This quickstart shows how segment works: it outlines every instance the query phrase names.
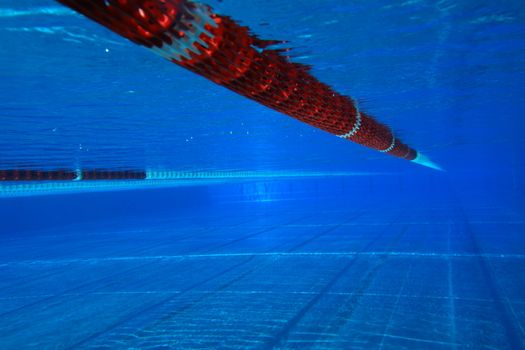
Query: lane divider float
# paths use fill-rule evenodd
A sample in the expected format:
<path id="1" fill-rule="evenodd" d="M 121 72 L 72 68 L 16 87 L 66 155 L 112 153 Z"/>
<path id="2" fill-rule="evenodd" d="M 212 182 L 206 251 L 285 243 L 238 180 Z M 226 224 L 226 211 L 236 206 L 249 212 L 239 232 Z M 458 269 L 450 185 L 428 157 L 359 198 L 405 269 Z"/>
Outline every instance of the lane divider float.
<path id="1" fill-rule="evenodd" d="M 417 151 L 404 143 L 389 128 L 361 110 L 351 98 L 340 94 L 310 74 L 310 67 L 292 62 L 279 49 L 269 49 L 272 45 L 283 43 L 275 40 L 262 40 L 253 35 L 248 28 L 240 25 L 229 17 L 217 14 L 208 5 L 187 0 L 56 0 L 135 43 L 145 47 L 168 60 L 254 101 L 315 127 L 364 146 L 438 170 L 442 170 L 439 166 Z M 146 171 L 123 171 L 99 170 L 78 172 L 65 170 L 47 171 L 1 170 L 0 179 L 45 180 L 138 179 L 147 177 Z"/>

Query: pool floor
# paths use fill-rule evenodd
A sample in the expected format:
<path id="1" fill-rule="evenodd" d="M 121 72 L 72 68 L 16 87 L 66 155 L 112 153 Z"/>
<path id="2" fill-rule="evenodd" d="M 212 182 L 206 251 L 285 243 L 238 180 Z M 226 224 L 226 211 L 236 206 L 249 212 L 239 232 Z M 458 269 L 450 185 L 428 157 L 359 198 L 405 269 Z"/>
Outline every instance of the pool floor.
<path id="1" fill-rule="evenodd" d="M 524 216 L 495 206 L 464 208 L 459 205 L 371 205 L 313 204 L 299 200 L 291 201 L 226 203 L 206 210 L 125 220 L 112 220 L 42 229 L 30 234 L 1 236 L 0 249 L 0 348 L 5 349 L 329 349 L 518 349 L 525 345 L 525 292 Z"/>

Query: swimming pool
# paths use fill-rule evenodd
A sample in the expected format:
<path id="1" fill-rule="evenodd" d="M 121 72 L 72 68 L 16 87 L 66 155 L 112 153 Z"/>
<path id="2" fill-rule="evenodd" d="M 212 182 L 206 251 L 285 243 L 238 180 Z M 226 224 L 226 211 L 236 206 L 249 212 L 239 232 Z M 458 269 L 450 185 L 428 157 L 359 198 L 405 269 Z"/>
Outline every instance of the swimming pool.
<path id="1" fill-rule="evenodd" d="M 359 103 L 359 108 L 391 127 L 395 134 L 443 167 L 444 173 L 423 167 L 351 143 L 273 111 L 159 58 L 53 1 L 6 1 L 0 5 L 0 122 L 0 169 L 71 171 L 71 181 L 0 182 L 0 271 L 0 343 L 3 348 L 67 348 L 242 349 L 246 348 L 391 349 L 518 349 L 524 347 L 525 275 L 524 161 L 521 152 L 524 68 L 525 6 L 516 0 L 484 5 L 474 1 L 406 2 L 370 1 L 207 1 L 218 14 L 230 16 L 262 38 L 282 41 L 276 48 L 291 48 L 290 61 L 312 66 L 311 75 Z M 120 172 L 145 170 L 145 179 L 90 181 L 76 177 L 85 169 Z"/>

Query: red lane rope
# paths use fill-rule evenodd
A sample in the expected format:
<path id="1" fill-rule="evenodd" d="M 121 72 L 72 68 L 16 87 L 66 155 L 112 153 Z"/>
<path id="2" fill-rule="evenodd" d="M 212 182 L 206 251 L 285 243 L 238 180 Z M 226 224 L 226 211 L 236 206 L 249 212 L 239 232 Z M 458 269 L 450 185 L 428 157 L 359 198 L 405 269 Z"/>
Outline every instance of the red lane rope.
<path id="1" fill-rule="evenodd" d="M 111 170 L 101 169 L 79 170 L 62 169 L 54 170 L 37 170 L 15 169 L 0 169 L 0 181 L 53 181 L 76 180 L 113 180 L 146 179 L 147 173 L 141 170 Z"/>
<path id="2" fill-rule="evenodd" d="M 249 29 L 238 24 L 228 17 L 216 14 L 206 5 L 186 0 L 58 0 L 58 1 L 130 40 L 148 48 L 177 64 L 237 93 L 313 126 L 367 147 L 408 160 L 414 160 L 418 155 L 417 151 L 404 144 L 389 128 L 358 109 L 353 100 L 336 92 L 332 88 L 313 77 L 306 66 L 291 62 L 278 50 L 267 49 L 274 41 L 261 40 L 251 34 Z"/>

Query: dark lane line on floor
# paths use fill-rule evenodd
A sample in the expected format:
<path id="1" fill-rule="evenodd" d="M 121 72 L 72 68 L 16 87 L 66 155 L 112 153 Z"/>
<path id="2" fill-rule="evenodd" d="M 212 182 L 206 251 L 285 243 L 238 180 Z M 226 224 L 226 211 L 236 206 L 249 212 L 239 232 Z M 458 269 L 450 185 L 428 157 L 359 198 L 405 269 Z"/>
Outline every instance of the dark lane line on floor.
<path id="1" fill-rule="evenodd" d="M 507 337 L 508 343 L 511 349 L 521 349 L 525 348 L 525 344 L 523 340 L 524 336 L 517 325 L 518 321 L 513 317 L 514 313 L 510 310 L 510 306 L 505 303 L 505 298 L 501 295 L 494 272 L 489 259 L 485 258 L 482 254 L 482 251 L 477 238 L 470 225 L 468 217 L 464 209 L 458 200 L 457 204 L 458 208 L 457 209 L 461 217 L 460 221 L 463 225 L 464 232 L 467 234 L 467 239 L 469 239 L 473 252 L 477 255 L 480 268 L 486 282 L 487 288 L 493 302 L 495 310 L 498 314 Z"/>
<path id="2" fill-rule="evenodd" d="M 191 285 L 177 293 L 171 295 L 165 298 L 139 310 L 134 311 L 105 329 L 94 333 L 87 337 L 71 345 L 63 347 L 64 350 L 73 349 L 82 345 L 106 333 L 107 333 L 123 324 L 140 315 L 148 312 L 160 306 L 205 284 L 223 276 L 252 261 L 255 257 L 250 257 L 242 261 L 204 279 Z"/>
<path id="3" fill-rule="evenodd" d="M 205 294 L 189 305 L 185 305 L 173 311 L 159 319 L 149 326 L 136 330 L 135 333 L 144 333 L 144 331 L 151 328 L 155 329 L 155 325 L 168 320 L 181 313 L 197 306 L 207 299 L 216 295 L 263 267 L 269 264 L 268 262 L 264 261 L 238 276 L 220 286 L 216 289 Z M 289 253 L 313 241 L 314 240 L 335 230 L 343 225 L 343 223 L 331 227 L 314 236 L 309 238 L 288 250 Z M 132 319 L 130 319 L 113 326 L 106 331 L 100 331 L 96 337 L 90 337 L 85 341 L 80 342 L 77 344 L 82 345 L 89 341 L 101 336 L 118 327 L 124 323 Z M 181 296 L 182 292 L 177 294 L 172 297 L 174 298 L 155 306 L 159 307 L 171 300 Z M 354 215 L 351 219 L 345 220 L 345 223 L 354 220 L 362 214 L 359 213 Z M 276 250 L 280 246 L 286 245 L 288 243 L 283 243 L 278 246 L 270 249 L 268 251 Z M 135 338 L 140 338 L 140 335 L 135 335 Z M 252 260 L 256 256 L 251 256 Z M 263 233 L 262 231 L 257 234 Z M 241 240 L 236 240 L 237 242 Z"/>
<path id="4" fill-rule="evenodd" d="M 254 232 L 227 242 L 225 242 L 217 246 L 207 250 L 203 251 L 203 253 L 207 253 L 215 250 L 216 249 L 220 249 L 248 239 L 273 230 L 304 219 L 305 218 L 310 216 L 311 215 L 306 215 L 286 222 L 270 226 L 270 227 Z"/>
<path id="5" fill-rule="evenodd" d="M 360 284 L 354 290 L 346 301 L 340 305 L 335 316 L 333 318 L 333 322 L 327 327 L 323 329 L 323 333 L 335 334 L 339 334 L 342 327 L 350 321 L 357 306 L 360 304 L 361 300 L 370 286 L 377 276 L 378 272 L 383 268 L 388 258 L 388 254 L 383 254 L 378 256 L 378 258 L 374 265 L 369 270 L 367 274 L 362 279 Z M 388 247 L 387 252 L 392 250 L 406 233 L 409 227 L 408 225 L 401 229 L 399 233 Z"/>
<path id="6" fill-rule="evenodd" d="M 15 309 L 0 313 L 0 317 L 6 316 L 13 313 L 24 309 L 50 300 L 54 298 L 58 298 L 65 294 L 69 294 L 83 288 L 98 284 L 99 283 L 130 272 L 155 263 L 155 261 L 150 261 L 135 267 L 114 273 L 108 276 L 101 277 L 62 291 L 59 293 L 52 296 L 46 297 L 21 306 Z M 145 248 L 135 249 L 131 250 L 137 253 L 147 251 L 163 244 L 165 242 Z M 186 235 L 175 241 L 180 241 L 193 236 L 194 232 Z M 208 233 L 220 230 L 222 228 L 211 228 L 202 232 Z M 59 275 L 64 272 L 60 270 L 43 277 Z M 246 220 L 236 225 L 239 226 L 256 220 Z M 110 283 L 102 286 L 103 287 L 107 287 L 115 283 Z M 30 280 L 27 284 L 30 284 Z"/>
<path id="7" fill-rule="evenodd" d="M 358 256 L 354 256 L 313 298 L 296 313 L 294 317 L 289 320 L 280 331 L 279 331 L 270 339 L 262 345 L 261 349 L 273 349 L 278 348 L 286 342 L 290 333 L 299 323 L 304 317 L 327 293 L 349 270 L 359 258 Z M 375 245 L 386 233 L 389 227 L 382 231 L 365 246 L 359 252 L 364 252 Z M 395 219 L 391 221 L 395 223 Z"/>
<path id="8" fill-rule="evenodd" d="M 63 291 L 58 294 L 52 295 L 21 306 L 15 309 L 10 310 L 3 313 L 0 313 L 0 317 L 4 317 L 21 311 L 44 302 L 59 298 L 63 295 L 71 293 L 91 286 L 96 285 L 109 280 L 113 282 L 104 285 L 103 287 L 110 286 L 115 283 L 114 278 L 119 276 L 124 275 L 141 268 L 155 263 L 155 261 L 149 261 L 149 262 L 123 270 L 118 271 L 109 275 L 81 284 L 69 289 Z"/>

